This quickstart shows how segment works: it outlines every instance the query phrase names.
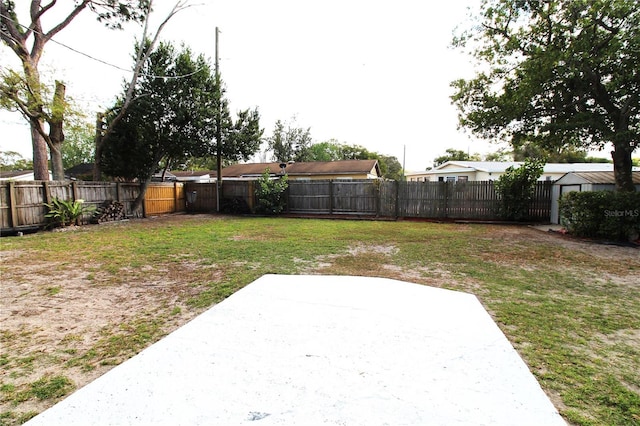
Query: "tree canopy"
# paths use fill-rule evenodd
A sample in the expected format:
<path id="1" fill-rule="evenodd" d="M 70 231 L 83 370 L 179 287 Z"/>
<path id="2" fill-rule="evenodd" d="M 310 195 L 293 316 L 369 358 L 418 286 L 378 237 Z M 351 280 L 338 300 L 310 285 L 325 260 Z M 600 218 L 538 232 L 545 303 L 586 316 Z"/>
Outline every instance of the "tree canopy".
<path id="1" fill-rule="evenodd" d="M 640 10 L 636 0 L 550 0 L 542 2 L 535 0 L 484 0 L 477 25 L 454 38 L 454 46 L 471 49 L 475 58 L 485 65 L 474 78 L 457 80 L 451 84 L 456 91 L 452 98 L 459 110 L 460 124 L 481 137 L 508 140 L 515 148 L 528 142 L 544 148 L 570 147 L 603 148 L 607 142 L 613 145 L 612 155 L 617 189 L 634 190 L 631 175 L 632 155 L 640 140 Z"/>
<path id="2" fill-rule="evenodd" d="M 0 0 L 0 39 L 16 54 L 22 65 L 22 70 L 16 70 L 3 68 L 0 77 L 0 107 L 18 110 L 30 124 L 32 140 L 34 175 L 37 180 L 48 180 L 48 160 L 47 149 L 51 154 L 53 179 L 64 179 L 61 146 L 64 140 L 63 126 L 66 107 L 64 96 L 66 88 L 62 82 L 56 82 L 55 90 L 48 89 L 42 82 L 38 66 L 46 44 L 57 34 L 65 28 L 82 12 L 87 9 L 95 13 L 98 20 L 111 28 L 120 28 L 124 22 L 133 21 L 142 22 L 150 10 L 151 2 L 139 0 L 84 0 L 72 2 L 62 2 L 50 1 L 43 5 L 41 0 L 30 0 L 29 17 L 23 22 L 19 17 L 13 0 Z M 51 22 L 48 18 L 55 15 L 54 24 L 46 28 L 42 21 Z"/>
<path id="3" fill-rule="evenodd" d="M 210 142 L 213 138 L 213 126 L 212 117 L 216 108 L 215 83 L 210 69 L 203 56 L 194 58 L 190 50 L 184 47 L 179 53 L 171 43 L 160 43 L 157 49 L 149 55 L 148 59 L 143 65 L 143 72 L 133 92 L 134 98 L 123 117 L 114 128 L 113 132 L 105 138 L 106 145 L 101 154 L 102 169 L 109 175 L 129 179 L 148 180 L 159 167 L 161 161 L 168 165 L 191 155 L 198 156 L 210 152 Z M 124 93 L 106 120 L 111 120 L 123 103 Z M 146 48 L 150 47 L 147 41 Z"/>
<path id="4" fill-rule="evenodd" d="M 246 110 L 238 112 L 236 121 L 231 118 L 221 81 L 212 71 L 204 56 L 199 55 L 196 59 L 188 48 L 184 47 L 179 51 L 170 43 L 160 43 L 143 64 L 142 72 L 132 93 L 132 100 L 124 115 L 119 115 L 125 93 L 107 115 L 107 124 L 117 116 L 121 117 L 110 133 L 106 135 L 100 158 L 102 170 L 112 176 L 131 180 L 136 179 L 146 185 L 153 174 L 163 166 L 165 170 L 177 164 L 184 163 L 188 158 L 214 156 L 219 153 L 231 161 L 247 159 L 257 151 L 262 133 L 259 127 L 259 115 L 257 110 Z M 148 40 L 144 48 L 151 48 Z"/>
<path id="5" fill-rule="evenodd" d="M 310 157 L 310 148 L 312 141 L 310 134 L 310 128 L 305 129 L 295 126 L 295 118 L 288 122 L 276 121 L 272 136 L 267 139 L 268 147 L 273 153 L 273 160 L 281 162 L 285 162 L 294 161 L 298 162 L 307 161 L 313 161 Z"/>
<path id="6" fill-rule="evenodd" d="M 467 152 L 453 148 L 449 148 L 445 150 L 446 154 L 436 157 L 433 161 L 434 166 L 436 167 L 448 161 L 480 161 L 481 159 L 480 155 L 476 153 L 471 155 Z"/>

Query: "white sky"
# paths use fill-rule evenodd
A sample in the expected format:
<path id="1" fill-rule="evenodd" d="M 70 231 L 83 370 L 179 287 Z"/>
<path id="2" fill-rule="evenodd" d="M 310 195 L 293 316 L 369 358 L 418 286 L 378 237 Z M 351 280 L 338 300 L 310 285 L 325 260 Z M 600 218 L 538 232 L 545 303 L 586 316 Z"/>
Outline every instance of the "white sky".
<path id="1" fill-rule="evenodd" d="M 215 26 L 219 27 L 220 72 L 226 84 L 232 111 L 258 106 L 266 136 L 271 134 L 276 120 L 288 120 L 296 115 L 298 127 L 309 127 L 315 143 L 334 138 L 341 142 L 365 146 L 369 150 L 395 156 L 402 163 L 405 146 L 407 171 L 423 170 L 449 147 L 482 154 L 497 150 L 498 146 L 474 139 L 457 128 L 457 112 L 450 102 L 452 80 L 473 75 L 470 58 L 449 48 L 453 30 L 467 19 L 467 6 L 478 6 L 479 0 L 453 0 L 448 2 L 356 0 L 299 1 L 293 0 L 211 0 L 181 12 L 168 23 L 162 38 L 190 46 L 195 53 L 204 53 L 213 62 Z M 87 58 L 50 42 L 46 46 L 41 68 L 44 77 L 65 80 L 68 95 L 83 107 L 92 122 L 97 111 L 111 105 L 129 74 Z M 125 69 L 131 69 L 134 37 L 141 35 L 140 27 L 130 26 L 123 32 L 104 29 L 89 11 L 85 11 L 53 39 Z M 30 134 L 26 123 L 19 114 L 0 111 L 0 150 L 18 151 L 26 158 L 31 158 Z M 156 0 L 156 11 L 152 17 L 152 23 L 164 18 L 173 1 Z M 19 66 L 14 54 L 0 44 L 0 65 Z M 52 21 L 44 21 L 45 28 L 50 28 Z"/>

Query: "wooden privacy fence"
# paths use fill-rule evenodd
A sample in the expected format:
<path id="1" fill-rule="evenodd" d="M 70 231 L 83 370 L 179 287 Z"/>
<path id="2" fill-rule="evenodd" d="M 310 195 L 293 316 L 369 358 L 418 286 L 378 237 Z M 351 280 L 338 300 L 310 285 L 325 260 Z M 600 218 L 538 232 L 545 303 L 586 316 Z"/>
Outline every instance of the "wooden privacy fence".
<path id="1" fill-rule="evenodd" d="M 85 205 L 98 207 L 108 200 L 121 202 L 124 206 L 125 214 L 131 215 L 133 202 L 139 193 L 139 184 L 133 183 L 49 181 L 11 181 L 0 183 L 0 226 L 1 230 L 28 228 L 43 226 L 47 223 L 45 216 L 47 210 L 43 203 L 50 203 L 54 198 L 73 201 L 83 199 Z"/>
<path id="2" fill-rule="evenodd" d="M 290 181 L 287 193 L 287 212 L 296 214 L 319 215 L 353 215 L 377 217 L 442 219 L 495 220 L 500 219 L 497 213 L 499 201 L 493 181 L 456 183 L 450 182 L 390 182 L 371 180 L 322 180 L 300 181 Z M 124 204 L 126 217 L 133 214 L 132 205 L 139 192 L 139 183 L 41 181 L 21 182 L 0 182 L 0 224 L 2 230 L 42 226 L 46 224 L 44 203 L 50 203 L 53 198 L 72 200 L 83 199 L 87 205 L 98 207 L 106 201 L 118 201 Z M 218 199 L 215 183 L 189 183 L 153 183 L 148 187 L 144 205 L 144 215 L 172 213 L 187 210 L 191 212 L 216 212 Z M 220 200 L 242 201 L 250 211 L 256 206 L 255 181 L 224 181 Z M 529 210 L 529 220 L 546 222 L 550 220 L 552 182 L 539 182 L 535 189 L 535 195 Z"/>
<path id="3" fill-rule="evenodd" d="M 63 181 L 11 181 L 0 183 L 0 229 L 5 230 L 38 227 L 46 225 L 47 221 L 45 215 L 47 211 L 43 203 L 49 203 L 55 198 L 72 201 L 83 199 L 85 205 L 99 207 L 106 201 L 118 201 L 124 205 L 124 214 L 128 217 L 133 215 L 132 206 L 140 191 L 140 185 L 135 183 L 95 182 L 77 181 L 73 182 Z M 144 205 L 144 215 L 151 215 L 185 211 L 185 198 L 184 183 L 154 183 L 148 187 Z"/>
<path id="4" fill-rule="evenodd" d="M 499 220 L 498 209 L 500 201 L 493 181 L 469 182 L 405 182 L 366 180 L 290 180 L 287 195 L 287 213 L 315 215 L 353 215 L 378 217 L 444 219 Z M 535 194 L 529 210 L 529 220 L 545 222 L 550 220 L 552 182 L 538 182 L 535 188 Z M 250 209 L 256 205 L 254 181 L 224 181 L 222 187 L 222 199 L 241 198 Z M 216 211 L 215 183 L 187 183 L 187 191 L 195 191 L 198 197 L 192 211 Z"/>
<path id="5" fill-rule="evenodd" d="M 164 214 L 185 211 L 186 199 L 185 183 L 173 182 L 175 183 L 154 183 L 148 186 L 147 191 L 145 195 L 144 208 L 145 215 L 151 215 Z"/>

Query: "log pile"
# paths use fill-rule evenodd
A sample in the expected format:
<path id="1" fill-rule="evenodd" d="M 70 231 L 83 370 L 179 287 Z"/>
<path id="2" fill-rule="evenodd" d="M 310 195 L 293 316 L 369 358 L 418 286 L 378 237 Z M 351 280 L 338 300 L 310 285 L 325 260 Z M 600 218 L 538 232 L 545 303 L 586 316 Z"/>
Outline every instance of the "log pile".
<path id="1" fill-rule="evenodd" d="M 98 224 L 99 223 L 110 221 L 122 220 L 126 218 L 124 208 L 124 204 L 116 201 L 105 201 L 100 208 L 98 208 L 95 216 Z"/>

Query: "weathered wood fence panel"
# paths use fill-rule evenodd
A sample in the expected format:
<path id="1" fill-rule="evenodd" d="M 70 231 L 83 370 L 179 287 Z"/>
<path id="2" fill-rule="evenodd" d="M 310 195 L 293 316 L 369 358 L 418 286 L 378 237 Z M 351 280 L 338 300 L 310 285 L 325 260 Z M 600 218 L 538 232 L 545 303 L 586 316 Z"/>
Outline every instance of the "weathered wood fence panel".
<path id="1" fill-rule="evenodd" d="M 330 181 L 320 180 L 312 180 L 308 181 L 289 181 L 288 192 L 288 198 L 287 207 L 289 212 L 301 214 L 332 214 L 332 207 L 331 186 Z"/>
<path id="2" fill-rule="evenodd" d="M 124 204 L 126 216 L 131 216 L 133 203 L 139 192 L 139 184 L 133 183 L 89 182 L 80 181 L 76 182 L 60 181 L 18 181 L 0 183 L 0 224 L 2 230 L 6 230 L 37 227 L 43 226 L 47 224 L 45 216 L 47 210 L 43 203 L 49 203 L 55 198 L 72 201 L 83 199 L 85 204 L 98 207 L 106 201 L 118 201 Z M 83 220 L 89 219 L 87 215 Z"/>
<path id="3" fill-rule="evenodd" d="M 217 211 L 217 188 L 216 183 L 203 183 L 187 182 L 184 189 L 186 195 L 195 191 L 195 202 L 194 202 L 187 206 L 187 211 L 196 212 L 213 212 Z"/>

